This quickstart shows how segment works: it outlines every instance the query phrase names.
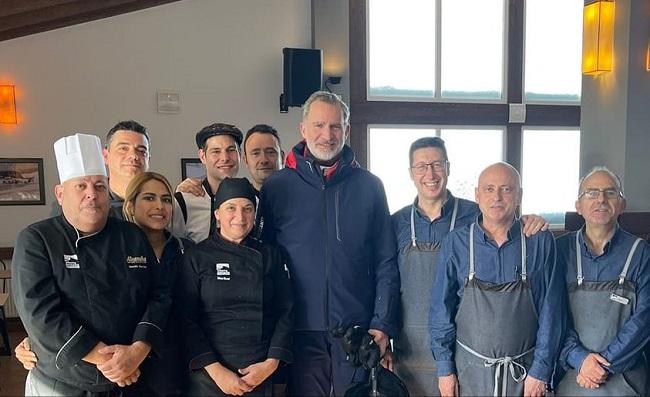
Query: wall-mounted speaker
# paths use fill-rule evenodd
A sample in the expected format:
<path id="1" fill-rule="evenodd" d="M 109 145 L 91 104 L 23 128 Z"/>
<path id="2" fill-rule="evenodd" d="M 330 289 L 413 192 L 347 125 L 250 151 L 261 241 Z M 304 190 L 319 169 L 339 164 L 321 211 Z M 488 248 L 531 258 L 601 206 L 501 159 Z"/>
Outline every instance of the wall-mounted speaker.
<path id="1" fill-rule="evenodd" d="M 280 112 L 287 112 L 289 107 L 300 107 L 312 93 L 321 89 L 323 77 L 322 66 L 322 50 L 317 49 L 283 48 L 283 93 L 280 97 Z"/>

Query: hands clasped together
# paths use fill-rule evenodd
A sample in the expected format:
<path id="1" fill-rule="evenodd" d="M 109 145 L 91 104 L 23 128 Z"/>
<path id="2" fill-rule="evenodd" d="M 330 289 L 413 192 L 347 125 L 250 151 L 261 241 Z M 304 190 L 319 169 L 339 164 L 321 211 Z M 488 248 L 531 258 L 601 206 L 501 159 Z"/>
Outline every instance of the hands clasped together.
<path id="1" fill-rule="evenodd" d="M 84 357 L 83 360 L 96 365 L 97 369 L 108 379 L 121 387 L 127 386 L 137 382 L 140 375 L 139 367 L 150 351 L 150 346 L 143 342 L 137 341 L 130 345 L 107 345 L 101 342 L 97 344 L 93 350 Z M 38 360 L 35 353 L 31 349 L 29 339 L 25 338 L 16 346 L 15 351 L 16 357 L 23 365 L 25 369 L 30 370 L 36 367 Z"/>
<path id="2" fill-rule="evenodd" d="M 224 393 L 238 396 L 251 391 L 257 387 L 273 373 L 279 364 L 279 360 L 275 359 L 267 359 L 264 361 L 252 364 L 245 368 L 238 370 L 239 375 L 217 362 L 211 364 L 205 367 L 206 372 L 215 383 Z"/>

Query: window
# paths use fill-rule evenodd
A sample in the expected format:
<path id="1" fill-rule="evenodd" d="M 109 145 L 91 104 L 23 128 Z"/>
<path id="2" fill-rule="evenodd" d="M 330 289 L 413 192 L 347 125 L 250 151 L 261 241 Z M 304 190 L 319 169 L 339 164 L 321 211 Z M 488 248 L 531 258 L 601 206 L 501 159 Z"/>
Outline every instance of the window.
<path id="1" fill-rule="evenodd" d="M 504 24 L 504 10 L 503 1 L 489 0 L 448 0 L 442 1 L 441 26 L 441 89 L 443 98 L 484 99 L 502 100 L 503 72 Z"/>
<path id="2" fill-rule="evenodd" d="M 475 199 L 474 189 L 477 185 L 479 173 L 490 164 L 504 160 L 504 130 L 491 127 L 483 129 L 471 128 L 473 129 L 449 128 L 442 129 L 440 137 L 445 141 L 450 163 L 450 171 L 448 187 L 455 196 L 471 200 Z"/>
<path id="3" fill-rule="evenodd" d="M 530 127 L 523 130 L 523 145 L 522 156 L 523 160 L 522 181 L 523 189 L 522 212 L 528 214 L 538 214 L 544 217 L 553 225 L 564 225 L 564 213 L 568 211 L 575 211 L 574 203 L 577 196 L 579 177 L 579 165 L 580 131 L 576 129 L 569 130 L 549 129 L 539 129 Z"/>
<path id="4" fill-rule="evenodd" d="M 461 168 L 467 166 L 480 170 L 490 162 L 505 160 L 522 173 L 524 188 L 524 211 L 557 214 L 571 208 L 572 201 L 565 197 L 556 204 L 539 206 L 532 198 L 545 194 L 534 191 L 534 184 L 545 186 L 544 179 L 531 176 L 549 169 L 561 174 L 562 184 L 574 195 L 568 179 L 577 180 L 568 172 L 578 172 L 581 80 L 579 59 L 581 51 L 582 2 L 574 0 L 408 0 L 397 2 L 390 0 L 350 0 L 350 61 L 351 143 L 360 164 L 367 165 L 385 181 L 391 211 L 410 203 L 415 195 L 407 170 L 408 148 L 418 132 L 429 136 L 433 131 L 447 141 L 451 165 L 449 189 L 463 197 L 472 198 L 476 170 Z M 509 122 L 509 104 L 525 104 L 526 118 L 523 123 Z M 541 148 L 547 157 L 552 153 L 553 163 L 533 161 Z M 489 153 L 490 159 L 478 159 L 478 153 Z M 470 148 L 475 145 L 482 147 L 478 152 Z M 568 153 L 560 155 L 559 146 Z"/>
<path id="5" fill-rule="evenodd" d="M 393 213 L 412 202 L 417 193 L 409 174 L 409 149 L 412 142 L 419 138 L 429 136 L 440 136 L 445 142 L 450 163 L 450 175 L 447 187 L 455 196 L 474 200 L 474 191 L 480 171 L 488 165 L 503 160 L 504 130 L 491 127 L 480 128 L 446 127 L 436 127 L 404 126 L 396 128 L 392 126 L 370 126 L 369 131 L 369 170 L 382 180 L 387 196 L 390 212 Z"/>
<path id="6" fill-rule="evenodd" d="M 374 97 L 433 97 L 436 88 L 435 79 L 435 43 L 436 37 L 435 24 L 430 21 L 435 20 L 435 5 L 433 1 L 411 0 L 375 0 L 369 10 L 368 26 L 369 31 L 369 66 L 369 96 Z"/>
<path id="7" fill-rule="evenodd" d="M 504 6 L 503 0 L 403 0 L 398 2 L 391 0 L 369 0 L 368 17 L 368 88 L 369 99 L 416 98 L 421 100 L 438 98 L 469 100 L 503 100 Z"/>
<path id="8" fill-rule="evenodd" d="M 529 101 L 579 101 L 581 88 L 582 17 L 583 1 L 553 0 L 527 0 L 525 12 L 526 16 L 525 47 L 525 98 Z"/>

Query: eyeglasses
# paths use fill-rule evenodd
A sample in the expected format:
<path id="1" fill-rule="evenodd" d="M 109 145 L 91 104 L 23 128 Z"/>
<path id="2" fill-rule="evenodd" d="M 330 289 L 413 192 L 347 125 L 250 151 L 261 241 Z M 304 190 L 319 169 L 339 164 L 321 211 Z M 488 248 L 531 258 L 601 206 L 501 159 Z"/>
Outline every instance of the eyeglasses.
<path id="1" fill-rule="evenodd" d="M 424 175 L 427 171 L 428 167 L 432 168 L 433 172 L 438 172 L 445 171 L 447 167 L 448 163 L 447 161 L 436 161 L 429 163 L 419 163 L 411 167 L 412 172 L 417 175 Z"/>
<path id="2" fill-rule="evenodd" d="M 618 189 L 610 188 L 604 189 L 587 189 L 580 193 L 578 197 L 579 198 L 585 197 L 590 200 L 596 200 L 600 195 L 601 192 L 606 199 L 617 199 L 623 197 L 623 193 Z"/>

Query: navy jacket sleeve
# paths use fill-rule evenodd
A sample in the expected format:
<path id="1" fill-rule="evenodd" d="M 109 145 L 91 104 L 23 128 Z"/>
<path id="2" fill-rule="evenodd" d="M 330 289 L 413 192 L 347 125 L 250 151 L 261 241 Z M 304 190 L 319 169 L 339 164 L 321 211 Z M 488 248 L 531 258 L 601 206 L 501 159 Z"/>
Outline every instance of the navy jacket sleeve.
<path id="1" fill-rule="evenodd" d="M 567 309 L 565 273 L 556 261 L 556 253 L 555 242 L 550 232 L 541 232 L 537 237 L 539 246 L 537 255 L 539 260 L 545 261 L 541 266 L 537 267 L 538 275 L 531 274 L 531 281 L 538 297 L 537 302 L 539 316 L 537 338 L 533 362 L 528 372 L 532 377 L 545 382 L 550 382 L 554 367 L 559 355 L 566 327 Z"/>
<path id="2" fill-rule="evenodd" d="M 614 339 L 601 354 L 612 364 L 608 369 L 611 373 L 622 373 L 632 368 L 643 350 L 650 342 L 650 246 L 646 243 L 642 241 L 637 251 L 643 251 L 634 256 L 641 254 L 636 284 L 637 290 L 636 305 L 631 315 L 619 331 Z"/>
<path id="3" fill-rule="evenodd" d="M 455 241 L 453 237 L 456 233 L 450 233 L 443 241 L 439 260 L 436 271 L 436 276 L 432 290 L 431 303 L 429 315 L 429 330 L 432 354 L 437 364 L 437 376 L 446 376 L 456 373 L 454 358 L 456 331 L 454 319 L 460 302 L 458 292 L 460 288 L 457 271 L 457 266 L 453 258 L 454 245 Z"/>
<path id="4" fill-rule="evenodd" d="M 23 323 L 30 338 L 34 340 L 34 345 L 42 347 L 48 353 L 55 357 L 55 364 L 57 368 L 63 368 L 75 365 L 95 347 L 100 341 L 96 335 L 82 325 L 79 319 L 74 318 L 66 311 L 52 272 L 52 262 L 42 236 L 32 228 L 27 228 L 20 233 L 17 240 L 12 261 L 12 288 L 14 302 Z"/>
<path id="5" fill-rule="evenodd" d="M 278 359 L 287 363 L 291 363 L 293 359 L 291 348 L 293 327 L 293 305 L 294 307 L 292 284 L 291 285 L 290 275 L 286 261 L 283 257 L 277 250 L 273 250 L 273 270 L 274 288 L 273 307 L 275 312 L 276 322 L 275 328 L 271 338 L 270 345 L 267 357 Z"/>
<path id="6" fill-rule="evenodd" d="M 198 270 L 195 265 L 191 260 L 191 256 L 190 251 L 184 255 L 180 268 L 177 274 L 178 276 L 175 291 L 175 312 L 181 314 L 181 326 L 184 350 L 186 354 L 190 370 L 196 370 L 218 361 L 215 353 L 212 349 L 210 344 L 203 330 L 199 325 L 200 308 L 202 307 L 199 292 L 201 287 Z"/>
<path id="7" fill-rule="evenodd" d="M 399 304 L 399 291 L 400 281 L 396 258 L 397 250 L 394 232 L 383 186 L 378 180 L 374 215 L 370 218 L 374 221 L 373 229 L 375 234 L 373 247 L 375 266 L 376 287 L 375 308 L 373 317 L 370 323 L 370 328 L 380 330 L 390 337 L 396 336 L 397 328 Z"/>

